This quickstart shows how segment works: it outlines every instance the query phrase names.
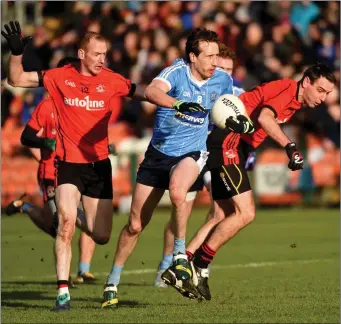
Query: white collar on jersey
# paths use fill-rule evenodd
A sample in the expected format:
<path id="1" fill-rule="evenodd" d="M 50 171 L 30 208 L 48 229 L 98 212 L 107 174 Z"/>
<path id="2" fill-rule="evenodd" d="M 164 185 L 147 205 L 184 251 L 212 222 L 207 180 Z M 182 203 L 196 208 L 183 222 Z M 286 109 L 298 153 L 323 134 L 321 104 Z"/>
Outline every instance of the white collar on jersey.
<path id="1" fill-rule="evenodd" d="M 189 79 L 198 86 L 200 87 L 207 83 L 209 79 L 203 80 L 202 81 L 196 80 L 194 76 L 192 75 L 189 64 L 186 64 L 187 72 Z"/>

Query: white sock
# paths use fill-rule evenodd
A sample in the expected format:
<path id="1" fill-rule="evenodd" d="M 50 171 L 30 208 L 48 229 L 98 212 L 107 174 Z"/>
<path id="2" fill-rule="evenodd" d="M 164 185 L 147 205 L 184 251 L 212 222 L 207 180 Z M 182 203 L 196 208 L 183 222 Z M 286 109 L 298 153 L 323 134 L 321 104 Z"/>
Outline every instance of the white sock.
<path id="1" fill-rule="evenodd" d="M 69 294 L 69 290 L 68 287 L 61 287 L 63 288 L 59 288 L 58 291 L 58 296 L 66 294 Z"/>

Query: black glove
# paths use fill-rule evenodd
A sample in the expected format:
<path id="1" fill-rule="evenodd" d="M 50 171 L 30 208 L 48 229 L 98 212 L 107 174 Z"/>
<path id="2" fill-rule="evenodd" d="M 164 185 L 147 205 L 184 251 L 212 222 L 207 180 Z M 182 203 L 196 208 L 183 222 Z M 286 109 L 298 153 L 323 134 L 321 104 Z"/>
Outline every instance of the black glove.
<path id="1" fill-rule="evenodd" d="M 173 105 L 174 109 L 181 113 L 188 112 L 204 112 L 205 110 L 206 109 L 199 104 L 194 102 L 185 102 L 181 100 L 177 100 Z"/>
<path id="2" fill-rule="evenodd" d="M 303 169 L 303 164 L 304 160 L 303 157 L 296 147 L 296 143 L 292 142 L 290 143 L 289 143 L 285 146 L 286 152 L 289 158 L 289 161 L 288 168 L 294 171 L 298 170 Z"/>
<path id="3" fill-rule="evenodd" d="M 5 31 L 1 30 L 1 33 L 3 36 L 7 41 L 9 45 L 12 55 L 22 55 L 26 46 L 30 38 L 32 37 L 28 37 L 24 38 L 21 33 L 21 30 L 20 25 L 18 21 L 12 22 L 14 21 L 10 21 L 9 23 L 10 27 L 6 24 L 4 26 Z"/>
<path id="4" fill-rule="evenodd" d="M 226 119 L 226 120 L 225 124 L 227 129 L 233 132 L 241 134 L 249 134 L 254 132 L 255 130 L 252 121 L 243 115 L 239 115 L 237 116 L 232 116 Z"/>
<path id="5" fill-rule="evenodd" d="M 43 138 L 42 137 L 44 147 L 52 151 L 53 152 L 55 151 L 56 145 L 56 141 L 55 139 Z"/>

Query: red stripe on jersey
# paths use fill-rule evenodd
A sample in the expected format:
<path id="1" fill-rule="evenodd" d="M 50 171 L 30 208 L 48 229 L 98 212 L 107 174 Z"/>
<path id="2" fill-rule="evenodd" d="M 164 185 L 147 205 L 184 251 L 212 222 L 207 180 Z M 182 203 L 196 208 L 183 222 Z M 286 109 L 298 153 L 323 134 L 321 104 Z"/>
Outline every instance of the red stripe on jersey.
<path id="1" fill-rule="evenodd" d="M 225 138 L 222 144 L 222 151 L 224 163 L 224 165 L 235 164 L 239 164 L 238 147 L 240 136 L 239 134 L 235 133 L 229 133 Z"/>

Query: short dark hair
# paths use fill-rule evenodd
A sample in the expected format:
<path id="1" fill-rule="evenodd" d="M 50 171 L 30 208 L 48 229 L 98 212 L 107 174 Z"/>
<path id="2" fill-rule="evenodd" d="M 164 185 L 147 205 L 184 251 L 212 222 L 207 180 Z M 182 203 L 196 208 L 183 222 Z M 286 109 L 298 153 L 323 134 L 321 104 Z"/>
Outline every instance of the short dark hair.
<path id="1" fill-rule="evenodd" d="M 100 41 L 107 42 L 107 40 L 101 35 L 97 33 L 93 32 L 89 31 L 91 32 L 86 32 L 84 36 L 81 39 L 79 43 L 79 47 L 78 48 L 82 49 L 86 49 L 86 48 L 92 38 L 93 39 Z"/>
<path id="2" fill-rule="evenodd" d="M 331 68 L 325 64 L 321 63 L 318 63 L 311 66 L 306 70 L 305 70 L 303 75 L 302 80 L 307 76 L 310 80 L 312 84 L 318 79 L 322 77 L 326 78 L 327 80 L 334 84 L 336 84 L 336 78 Z"/>
<path id="3" fill-rule="evenodd" d="M 59 61 L 57 65 L 57 68 L 63 67 L 65 65 L 72 63 L 76 63 L 80 62 L 80 59 L 79 58 L 71 57 L 65 57 Z"/>
<path id="4" fill-rule="evenodd" d="M 185 52 L 186 50 L 186 59 L 189 63 L 190 61 L 189 55 L 192 51 L 197 57 L 200 53 L 199 48 L 199 42 L 201 41 L 214 42 L 218 43 L 219 42 L 219 38 L 216 32 L 209 30 L 205 28 L 196 28 L 188 37 L 186 43 Z"/>
<path id="5" fill-rule="evenodd" d="M 233 60 L 233 62 L 236 58 L 236 53 L 230 48 L 224 44 L 223 43 L 219 43 L 219 56 L 223 58 L 229 58 Z"/>

